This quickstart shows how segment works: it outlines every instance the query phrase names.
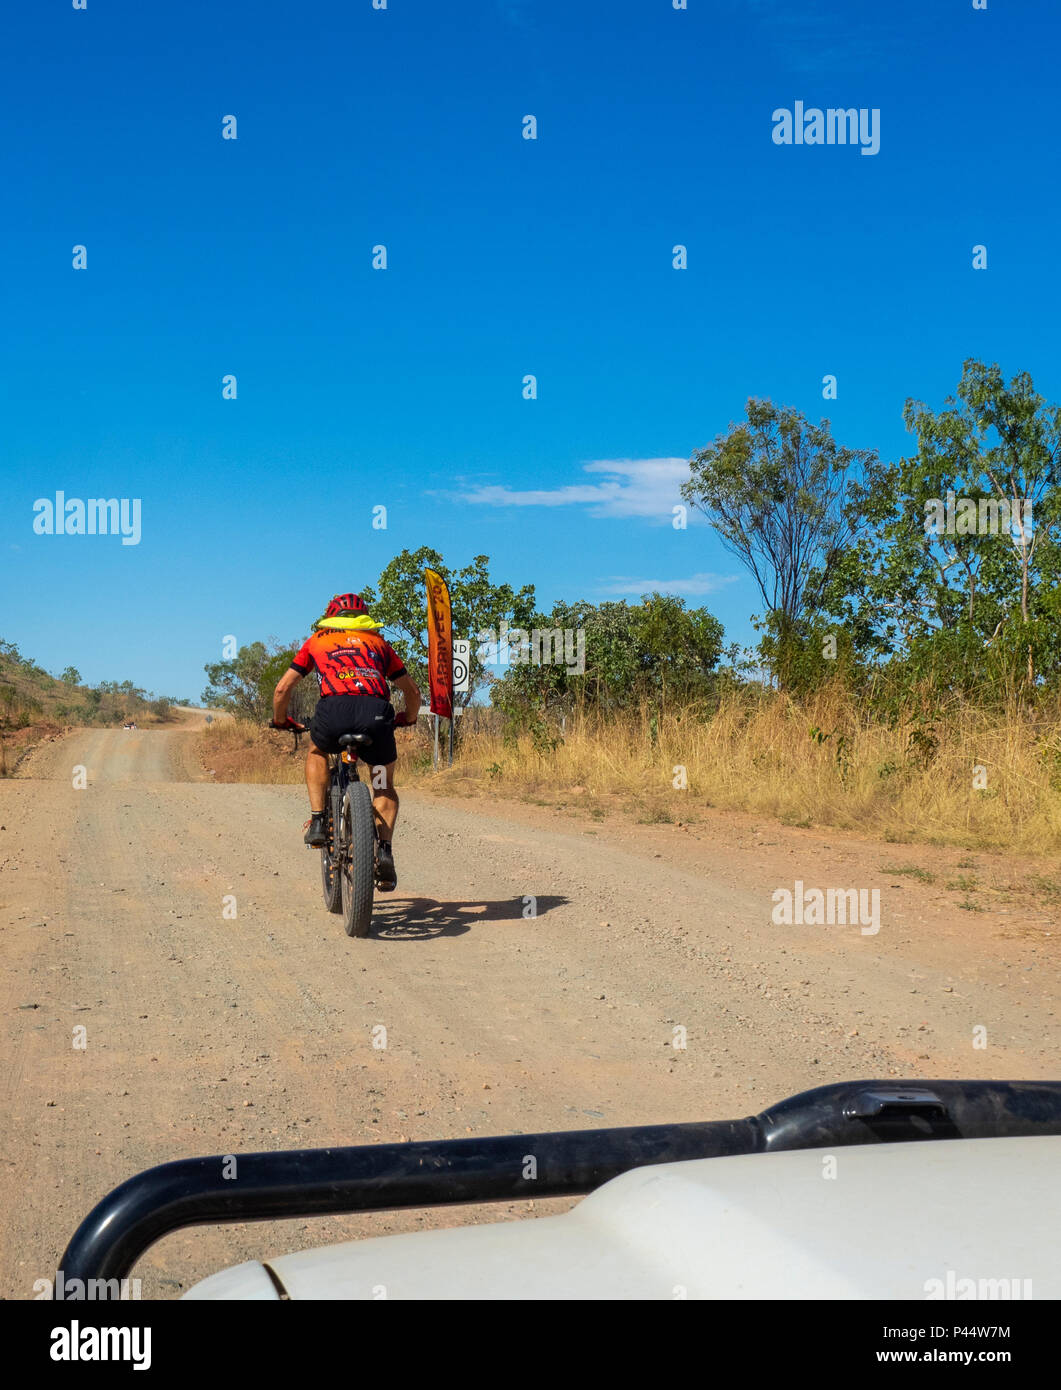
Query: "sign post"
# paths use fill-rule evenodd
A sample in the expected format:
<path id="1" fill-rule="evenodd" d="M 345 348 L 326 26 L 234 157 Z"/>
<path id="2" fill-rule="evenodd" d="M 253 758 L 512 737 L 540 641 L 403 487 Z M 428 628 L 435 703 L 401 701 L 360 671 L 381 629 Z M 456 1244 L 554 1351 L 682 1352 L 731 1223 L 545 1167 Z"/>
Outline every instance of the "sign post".
<path id="1" fill-rule="evenodd" d="M 453 695 L 466 693 L 470 687 L 471 640 L 465 639 L 457 639 L 452 642 L 452 685 Z M 454 707 L 451 712 L 449 735 L 449 766 L 453 765 L 454 720 L 456 709 L 454 700 Z"/>
<path id="2" fill-rule="evenodd" d="M 471 641 L 467 639 L 455 639 L 452 644 L 453 651 L 452 664 L 454 694 L 468 693 L 470 684 L 470 667 Z"/>

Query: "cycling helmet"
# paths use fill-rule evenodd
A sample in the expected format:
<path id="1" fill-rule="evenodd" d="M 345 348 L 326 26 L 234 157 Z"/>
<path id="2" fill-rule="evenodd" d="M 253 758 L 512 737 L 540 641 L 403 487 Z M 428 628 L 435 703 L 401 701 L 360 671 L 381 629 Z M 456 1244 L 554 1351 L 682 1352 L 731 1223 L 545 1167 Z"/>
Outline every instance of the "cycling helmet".
<path id="1" fill-rule="evenodd" d="M 367 608 L 360 596 L 355 593 L 346 593 L 333 596 L 326 609 L 325 618 L 334 617 L 344 613 L 367 614 Z"/>

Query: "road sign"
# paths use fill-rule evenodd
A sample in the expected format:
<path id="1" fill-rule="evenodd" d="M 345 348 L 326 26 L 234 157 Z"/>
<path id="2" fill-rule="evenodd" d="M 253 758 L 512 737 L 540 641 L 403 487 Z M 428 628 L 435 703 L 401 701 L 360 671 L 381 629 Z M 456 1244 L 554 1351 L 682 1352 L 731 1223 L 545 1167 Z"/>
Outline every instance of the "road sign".
<path id="1" fill-rule="evenodd" d="M 470 683 L 470 667 L 471 641 L 458 639 L 453 641 L 452 669 L 454 694 L 468 692 Z"/>

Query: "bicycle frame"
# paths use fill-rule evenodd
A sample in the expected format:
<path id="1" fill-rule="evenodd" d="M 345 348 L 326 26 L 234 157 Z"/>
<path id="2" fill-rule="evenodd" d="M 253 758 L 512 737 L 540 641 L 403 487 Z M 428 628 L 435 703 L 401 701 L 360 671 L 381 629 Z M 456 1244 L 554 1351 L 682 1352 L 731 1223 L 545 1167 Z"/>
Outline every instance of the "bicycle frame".
<path id="1" fill-rule="evenodd" d="M 346 788 L 352 780 L 360 780 L 358 765 L 359 760 L 358 755 L 350 750 L 344 750 L 341 754 L 328 754 L 329 778 L 330 785 L 335 785 L 337 780 L 340 791 L 345 792 Z"/>
<path id="2" fill-rule="evenodd" d="M 337 803 L 340 807 L 347 788 L 352 780 L 361 780 L 356 766 L 357 756 L 345 750 L 342 754 L 329 754 L 327 762 L 328 768 L 328 787 L 326 795 L 326 808 L 328 823 L 328 837 L 327 854 L 333 866 L 338 866 L 341 859 L 341 847 L 338 841 L 339 827 L 335 821 L 334 808 Z"/>

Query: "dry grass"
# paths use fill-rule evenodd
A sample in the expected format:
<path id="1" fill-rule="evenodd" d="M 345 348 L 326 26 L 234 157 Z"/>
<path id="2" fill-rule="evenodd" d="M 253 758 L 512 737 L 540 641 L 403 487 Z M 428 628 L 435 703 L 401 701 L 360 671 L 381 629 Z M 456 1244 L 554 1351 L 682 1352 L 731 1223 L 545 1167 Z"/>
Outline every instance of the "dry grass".
<path id="1" fill-rule="evenodd" d="M 212 772 L 215 781 L 263 784 L 302 784 L 308 740 L 302 737 L 296 754 L 292 734 L 267 729 L 251 723 L 226 718 L 208 726 L 198 737 L 196 753 L 205 771 Z M 423 731 L 418 731 L 415 744 L 403 736 L 399 738 L 399 772 L 408 780 L 415 768 L 426 760 L 430 767 L 430 746 Z"/>
<path id="2" fill-rule="evenodd" d="M 479 732 L 462 741 L 460 767 L 438 779 L 517 796 L 572 794 L 590 806 L 621 797 L 643 821 L 693 820 L 698 806 L 716 806 L 770 816 L 790 825 L 833 825 L 894 842 L 926 842 L 1042 854 L 1061 849 L 1061 706 L 1034 719 L 1013 710 L 1007 715 L 961 705 L 931 721 L 909 717 L 889 729 L 839 691 L 827 691 L 800 704 L 781 696 L 728 700 L 709 721 L 684 712 L 662 717 L 655 729 L 647 710 L 624 720 L 568 719 L 564 742 L 541 755 L 529 737 L 507 747 L 499 735 Z M 674 789 L 683 768 L 688 789 Z"/>
<path id="3" fill-rule="evenodd" d="M 294 752 L 292 735 L 268 730 L 247 722 L 227 719 L 208 726 L 198 737 L 196 752 L 205 770 L 213 773 L 216 781 L 264 784 L 294 784 L 303 782 L 304 755 L 306 744 L 302 739 L 298 755 Z"/>
<path id="4" fill-rule="evenodd" d="M 427 737 L 421 731 L 413 747 L 400 746 L 400 779 L 427 780 L 438 790 L 580 804 L 593 815 L 603 806 L 622 806 L 642 822 L 694 821 L 698 807 L 714 806 L 770 816 L 790 825 L 839 827 L 897 843 L 921 842 L 1039 854 L 1061 850 L 1061 704 L 1034 717 L 1014 711 L 1004 714 L 961 704 L 931 720 L 909 716 L 888 728 L 837 688 L 800 702 L 773 695 L 728 699 L 710 720 L 682 711 L 654 720 L 647 709 L 622 719 L 568 718 L 564 740 L 552 750 L 538 751 L 529 735 L 507 744 L 498 731 L 470 731 L 462 738 L 456 767 L 432 775 Z M 294 755 L 290 737 L 231 722 L 213 726 L 201 736 L 200 755 L 219 781 L 301 782 L 303 754 Z M 687 788 L 674 787 L 683 769 Z"/>
<path id="5" fill-rule="evenodd" d="M 22 761 L 43 739 L 55 737 L 61 733 L 61 726 L 46 721 L 21 726 L 14 731 L 0 730 L 0 779 L 15 776 Z"/>

